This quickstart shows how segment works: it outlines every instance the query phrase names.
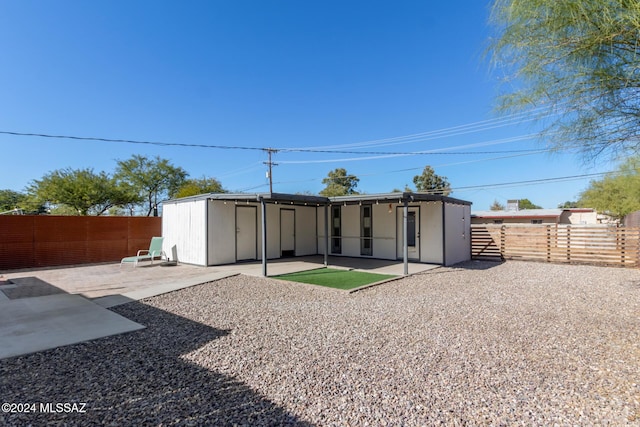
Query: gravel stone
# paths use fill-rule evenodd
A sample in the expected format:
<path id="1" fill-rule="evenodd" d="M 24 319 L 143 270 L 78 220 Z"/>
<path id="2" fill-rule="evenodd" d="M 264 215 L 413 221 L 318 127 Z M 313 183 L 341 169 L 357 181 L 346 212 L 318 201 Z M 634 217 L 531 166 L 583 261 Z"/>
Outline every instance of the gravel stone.
<path id="1" fill-rule="evenodd" d="M 237 276 L 113 308 L 117 313 L 147 326 L 144 330 L 0 361 L 0 395 L 6 403 L 87 402 L 86 413 L 0 414 L 0 425 L 320 425 L 324 426 L 447 425 L 640 425 L 640 274 L 639 270 L 508 261 L 504 263 L 472 262 L 430 271 L 354 293 L 264 278 Z"/>

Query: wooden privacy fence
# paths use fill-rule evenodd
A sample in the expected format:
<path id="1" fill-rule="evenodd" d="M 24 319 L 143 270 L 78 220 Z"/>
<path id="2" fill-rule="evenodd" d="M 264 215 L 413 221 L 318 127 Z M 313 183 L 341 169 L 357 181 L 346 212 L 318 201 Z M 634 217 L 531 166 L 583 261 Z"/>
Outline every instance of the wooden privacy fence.
<path id="1" fill-rule="evenodd" d="M 161 217 L 101 217 L 79 216 L 12 216 L 0 216 L 0 270 L 119 261 L 123 257 L 136 254 L 139 249 L 148 249 L 151 237 L 161 235 Z"/>
<path id="2" fill-rule="evenodd" d="M 640 228 L 611 225 L 568 225 L 563 224 L 533 225 L 520 224 L 498 225 L 475 224 L 471 225 L 472 244 L 472 258 L 500 260 L 508 259 L 525 260 L 559 263 L 576 263 L 631 267 L 638 267 L 640 255 Z"/>

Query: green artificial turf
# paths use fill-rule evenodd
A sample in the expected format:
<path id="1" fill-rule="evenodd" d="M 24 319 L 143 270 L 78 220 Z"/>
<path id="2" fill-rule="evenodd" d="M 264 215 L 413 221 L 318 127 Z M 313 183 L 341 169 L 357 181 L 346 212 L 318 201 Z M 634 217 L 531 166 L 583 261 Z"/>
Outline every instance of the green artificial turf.
<path id="1" fill-rule="evenodd" d="M 283 280 L 312 284 L 346 290 L 353 289 L 365 285 L 396 277 L 397 276 L 356 271 L 327 268 L 318 269 L 287 274 L 276 276 L 273 277 Z"/>

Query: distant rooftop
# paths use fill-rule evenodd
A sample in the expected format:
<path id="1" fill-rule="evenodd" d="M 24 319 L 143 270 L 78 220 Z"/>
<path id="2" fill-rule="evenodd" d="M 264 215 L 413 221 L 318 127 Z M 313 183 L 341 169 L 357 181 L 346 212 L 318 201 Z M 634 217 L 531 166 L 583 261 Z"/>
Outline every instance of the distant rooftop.
<path id="1" fill-rule="evenodd" d="M 471 218 L 494 218 L 498 219 L 513 218 L 556 218 L 560 216 L 565 209 L 522 209 L 520 210 L 499 210 L 477 211 L 471 211 Z"/>

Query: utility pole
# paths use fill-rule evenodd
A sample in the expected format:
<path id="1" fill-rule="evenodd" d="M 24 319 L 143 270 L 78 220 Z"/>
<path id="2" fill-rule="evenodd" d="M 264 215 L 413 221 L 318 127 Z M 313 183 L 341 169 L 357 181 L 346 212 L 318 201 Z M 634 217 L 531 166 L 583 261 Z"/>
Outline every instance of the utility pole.
<path id="1" fill-rule="evenodd" d="M 277 163 L 272 162 L 272 155 L 273 153 L 277 153 L 279 151 L 276 149 L 271 148 L 267 148 L 263 150 L 266 151 L 268 155 L 268 161 L 266 162 L 262 162 L 267 165 L 268 165 L 269 169 L 267 173 L 269 181 L 269 186 L 270 194 L 273 193 L 273 189 L 272 184 L 273 184 L 272 177 L 272 168 L 273 166 L 277 166 Z"/>

